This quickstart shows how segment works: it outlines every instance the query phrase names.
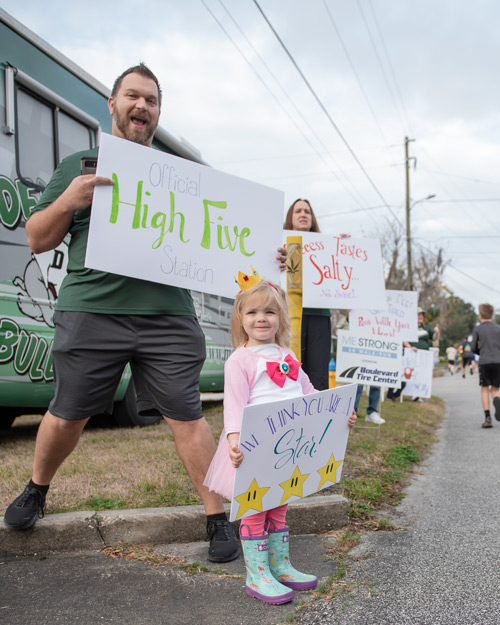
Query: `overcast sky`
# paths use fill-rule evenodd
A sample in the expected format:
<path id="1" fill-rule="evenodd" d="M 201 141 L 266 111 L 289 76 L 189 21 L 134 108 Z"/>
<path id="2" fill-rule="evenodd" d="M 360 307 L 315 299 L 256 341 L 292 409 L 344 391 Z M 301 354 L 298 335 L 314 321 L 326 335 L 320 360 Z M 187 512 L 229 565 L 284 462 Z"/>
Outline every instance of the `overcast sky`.
<path id="1" fill-rule="evenodd" d="M 257 0 L 192 0 L 94 1 L 73 4 L 65 1 L 3 0 L 1 7 L 110 88 L 121 70 L 142 60 L 158 75 L 165 95 L 160 125 L 195 146 L 209 164 L 219 169 L 279 189 L 285 192 L 285 209 L 298 197 L 309 198 L 324 232 L 378 237 L 390 224 L 405 224 L 405 136 L 410 137 L 411 171 L 413 255 L 442 246 L 449 263 L 444 282 L 458 296 L 475 305 L 488 300 L 500 310 L 500 181 L 498 177 L 500 157 L 500 82 L 498 78 L 500 2 L 491 0 Z"/>

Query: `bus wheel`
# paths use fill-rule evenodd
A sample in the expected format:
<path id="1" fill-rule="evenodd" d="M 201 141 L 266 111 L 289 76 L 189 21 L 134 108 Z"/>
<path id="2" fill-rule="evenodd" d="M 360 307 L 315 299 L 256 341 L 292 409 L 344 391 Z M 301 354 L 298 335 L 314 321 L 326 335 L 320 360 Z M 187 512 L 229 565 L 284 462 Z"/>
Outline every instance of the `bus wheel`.
<path id="1" fill-rule="evenodd" d="M 126 427 L 155 425 L 161 421 L 162 417 L 160 413 L 153 409 L 145 414 L 139 414 L 137 410 L 137 400 L 135 388 L 132 379 L 129 384 L 123 400 L 114 403 L 113 418 L 118 426 Z"/>

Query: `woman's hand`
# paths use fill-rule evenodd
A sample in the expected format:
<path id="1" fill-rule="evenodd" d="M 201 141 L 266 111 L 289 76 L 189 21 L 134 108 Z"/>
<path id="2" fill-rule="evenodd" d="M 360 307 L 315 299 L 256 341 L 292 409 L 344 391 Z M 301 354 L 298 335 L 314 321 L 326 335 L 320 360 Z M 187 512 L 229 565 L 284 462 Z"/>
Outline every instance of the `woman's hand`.
<path id="1" fill-rule="evenodd" d="M 276 260 L 277 260 L 281 271 L 283 271 L 286 269 L 287 251 L 285 248 L 281 247 L 280 246 L 277 250 Z"/>
<path id="2" fill-rule="evenodd" d="M 351 429 L 353 428 L 355 424 L 357 419 L 357 415 L 354 409 L 350 417 L 349 418 L 348 423 L 349 429 Z"/>

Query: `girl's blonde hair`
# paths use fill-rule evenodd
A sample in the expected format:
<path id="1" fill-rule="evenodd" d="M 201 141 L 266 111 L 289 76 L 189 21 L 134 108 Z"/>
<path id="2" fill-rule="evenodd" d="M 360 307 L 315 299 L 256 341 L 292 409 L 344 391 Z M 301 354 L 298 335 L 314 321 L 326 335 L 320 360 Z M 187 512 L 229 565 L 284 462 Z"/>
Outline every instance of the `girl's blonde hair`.
<path id="1" fill-rule="evenodd" d="M 272 283 L 263 280 L 256 285 L 245 291 L 242 291 L 236 296 L 231 319 L 231 338 L 234 349 L 247 342 L 249 338 L 243 327 L 243 310 L 248 307 L 250 303 L 254 298 L 258 298 L 262 302 L 263 306 L 276 305 L 278 311 L 279 325 L 278 331 L 276 335 L 276 343 L 282 347 L 289 347 L 291 338 L 291 323 L 288 310 L 287 297 L 283 289 Z"/>

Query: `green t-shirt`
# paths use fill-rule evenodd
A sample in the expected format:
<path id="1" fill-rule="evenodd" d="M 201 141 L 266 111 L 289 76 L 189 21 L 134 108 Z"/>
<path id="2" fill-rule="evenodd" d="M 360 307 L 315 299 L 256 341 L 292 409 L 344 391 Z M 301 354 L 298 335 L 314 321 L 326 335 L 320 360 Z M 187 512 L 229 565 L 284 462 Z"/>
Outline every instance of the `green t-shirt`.
<path id="1" fill-rule="evenodd" d="M 410 342 L 410 345 L 418 348 L 424 350 L 429 350 L 432 344 L 434 333 L 433 329 L 428 325 L 424 323 L 424 324 L 418 326 L 418 342 Z"/>
<path id="2" fill-rule="evenodd" d="M 91 206 L 76 212 L 69 229 L 70 238 L 67 272 L 60 289 L 55 310 L 115 314 L 164 314 L 188 316 L 196 316 L 190 292 L 185 289 L 86 268 L 84 263 L 87 243 Z M 81 174 L 80 161 L 82 157 L 95 157 L 98 153 L 98 147 L 74 154 L 64 159 L 57 168 L 32 213 L 46 208 L 61 195 L 75 177 Z"/>
<path id="3" fill-rule="evenodd" d="M 329 309 L 315 308 L 303 308 L 303 315 L 318 316 L 325 316 L 330 317 L 331 315 L 331 310 Z"/>

